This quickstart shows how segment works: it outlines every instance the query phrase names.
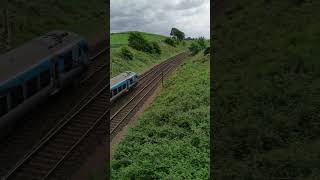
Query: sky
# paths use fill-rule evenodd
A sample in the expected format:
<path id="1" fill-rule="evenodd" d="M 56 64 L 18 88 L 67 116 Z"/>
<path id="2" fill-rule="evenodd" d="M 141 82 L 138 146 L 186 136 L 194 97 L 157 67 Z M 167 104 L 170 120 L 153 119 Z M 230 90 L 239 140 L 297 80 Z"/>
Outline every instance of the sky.
<path id="1" fill-rule="evenodd" d="M 154 33 L 169 36 L 172 27 L 175 27 L 184 32 L 186 37 L 198 37 L 203 36 L 209 39 L 210 35 L 210 0 L 111 0 L 110 27 L 111 32 L 136 31 L 140 31 Z"/>

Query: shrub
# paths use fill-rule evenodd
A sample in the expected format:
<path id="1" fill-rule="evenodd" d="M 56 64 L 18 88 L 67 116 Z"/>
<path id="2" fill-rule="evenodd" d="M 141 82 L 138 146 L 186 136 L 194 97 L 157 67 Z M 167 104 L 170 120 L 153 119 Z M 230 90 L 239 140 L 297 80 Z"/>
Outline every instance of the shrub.
<path id="1" fill-rule="evenodd" d="M 128 45 L 134 49 L 139 50 L 137 51 L 142 51 L 150 53 L 154 52 L 153 51 L 153 49 L 151 43 L 150 43 L 143 37 L 141 33 L 137 32 L 133 32 L 129 34 L 128 43 Z"/>
<path id="2" fill-rule="evenodd" d="M 156 42 L 151 42 L 153 49 L 154 52 L 158 54 L 161 54 L 161 49 L 158 43 Z"/>
<path id="3" fill-rule="evenodd" d="M 133 58 L 133 54 L 128 47 L 122 47 L 121 50 L 121 55 L 126 59 L 132 60 Z"/>
<path id="4" fill-rule="evenodd" d="M 205 49 L 206 47 L 206 42 L 204 37 L 200 37 L 197 42 L 198 42 L 199 45 L 201 49 Z"/>
<path id="5" fill-rule="evenodd" d="M 194 55 L 198 53 L 201 49 L 201 48 L 198 43 L 194 42 L 193 41 L 189 48 L 190 52 L 191 50 L 192 55 Z"/>
<path id="6" fill-rule="evenodd" d="M 167 38 L 163 41 L 166 43 L 174 47 L 176 47 L 175 42 L 172 38 Z"/>
<path id="7" fill-rule="evenodd" d="M 210 46 L 206 48 L 204 52 L 204 55 L 210 54 Z"/>

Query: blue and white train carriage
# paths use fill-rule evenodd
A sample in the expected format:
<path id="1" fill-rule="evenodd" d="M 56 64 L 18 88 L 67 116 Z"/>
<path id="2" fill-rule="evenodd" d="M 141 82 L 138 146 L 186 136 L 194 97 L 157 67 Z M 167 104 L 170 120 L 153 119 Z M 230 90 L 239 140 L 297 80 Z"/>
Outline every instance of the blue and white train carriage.
<path id="1" fill-rule="evenodd" d="M 64 87 L 69 84 L 80 79 L 89 62 L 88 53 L 88 43 L 81 37 L 75 33 L 63 31 L 52 31 L 29 42 L 20 47 L 0 56 L 0 132 L 5 132 L 10 127 L 19 119 L 25 115 L 33 107 L 43 101 L 49 96 L 57 92 Z M 4 133 L 0 133 L 1 137 Z"/>
<path id="2" fill-rule="evenodd" d="M 110 95 L 111 97 L 110 101 L 112 102 L 124 93 L 129 91 L 130 89 L 134 88 L 137 84 L 139 79 L 138 79 L 139 77 L 137 73 L 129 71 L 127 71 L 125 72 L 120 74 L 110 80 Z"/>

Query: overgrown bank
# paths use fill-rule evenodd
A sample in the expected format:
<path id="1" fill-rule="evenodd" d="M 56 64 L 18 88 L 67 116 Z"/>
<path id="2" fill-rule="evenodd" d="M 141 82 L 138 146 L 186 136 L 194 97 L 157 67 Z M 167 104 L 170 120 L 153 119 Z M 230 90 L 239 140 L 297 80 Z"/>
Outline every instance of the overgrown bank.
<path id="1" fill-rule="evenodd" d="M 121 143 L 117 145 L 112 166 L 112 179 L 208 179 L 209 171 L 209 91 L 210 87 L 209 80 L 209 56 L 203 56 L 202 52 L 197 55 L 188 59 L 181 67 L 179 67 L 165 83 L 164 88 L 151 106 L 143 114 L 138 120 L 137 124 L 131 128 Z"/>
<path id="2" fill-rule="evenodd" d="M 66 1 L 62 0 L 47 1 L 35 0 L 30 1 L 24 0 L 13 0 L 9 1 L 8 12 L 8 25 L 10 33 L 10 48 L 14 48 L 35 37 L 52 30 L 57 30 L 57 29 L 73 31 L 82 35 L 88 39 L 94 39 L 98 36 L 102 36 L 105 32 L 107 28 L 106 26 L 108 20 L 106 14 L 106 1 L 102 0 L 96 0 L 90 1 L 90 5 L 88 5 L 88 1 L 82 0 L 70 0 Z M 0 53 L 7 51 L 5 43 L 7 38 L 7 33 L 5 33 L 5 29 L 6 25 L 4 19 L 5 6 L 0 6 L 1 15 L 0 26 Z"/>
<path id="3" fill-rule="evenodd" d="M 111 77 L 123 72 L 126 71 L 142 72 L 151 66 L 160 63 L 168 58 L 173 56 L 188 49 L 190 42 L 180 43 L 175 47 L 162 42 L 157 41 L 163 36 L 149 34 L 145 33 L 141 33 L 146 40 L 150 42 L 156 42 L 160 48 L 161 54 L 155 53 L 150 53 L 142 51 L 137 50 L 127 45 L 122 45 L 119 47 L 111 48 L 111 62 L 110 67 L 111 73 Z M 117 38 L 113 38 L 113 42 L 111 43 L 118 44 L 117 40 L 122 43 L 129 44 L 125 42 L 128 41 L 128 33 L 120 33 L 120 35 L 117 35 Z M 123 48 L 130 52 L 132 58 L 125 57 L 123 53 Z M 126 37 L 120 37 L 124 35 Z"/>
<path id="4" fill-rule="evenodd" d="M 320 95 L 319 97 L 320 65 L 319 61 L 320 53 L 320 43 L 319 39 L 320 23 L 320 1 L 286 0 L 276 1 L 259 0 L 255 1 L 245 0 L 241 1 L 229 0 L 225 1 L 224 14 L 214 17 L 213 24 L 215 73 L 213 79 L 215 88 L 213 106 L 214 113 L 212 126 L 215 139 L 213 143 L 213 156 L 216 169 L 212 171 L 216 179 L 272 179 L 276 178 L 301 179 L 320 179 L 319 159 L 315 149 L 319 148 L 320 131 L 319 116 Z"/>

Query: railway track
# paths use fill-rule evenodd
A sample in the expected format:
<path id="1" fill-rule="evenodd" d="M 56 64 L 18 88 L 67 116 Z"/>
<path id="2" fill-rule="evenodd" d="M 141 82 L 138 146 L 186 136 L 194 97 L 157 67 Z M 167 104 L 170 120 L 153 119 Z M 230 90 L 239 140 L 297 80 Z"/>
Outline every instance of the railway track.
<path id="1" fill-rule="evenodd" d="M 114 138 L 119 131 L 127 124 L 130 119 L 144 102 L 152 93 L 156 89 L 163 79 L 167 77 L 169 73 L 183 61 L 187 53 L 182 53 L 159 65 L 151 69 L 147 72 L 143 74 L 139 81 L 139 85 L 136 90 L 126 101 L 126 102 L 121 105 L 121 107 L 117 106 L 113 106 L 111 110 L 110 125 L 110 132 L 111 138 Z"/>
<path id="2" fill-rule="evenodd" d="M 98 143 L 98 141 L 105 141 L 106 139 L 100 137 L 107 137 L 107 125 L 106 120 L 110 115 L 110 111 L 107 107 L 109 100 L 109 96 L 110 84 L 104 78 L 90 91 L 89 95 L 84 98 L 74 110 L 70 114 L 65 116 L 63 121 L 54 128 L 23 158 L 2 178 L 5 179 L 49 179 L 53 178 L 60 179 L 64 179 L 68 177 L 67 172 L 74 164 L 70 163 L 70 158 L 74 162 L 79 158 L 82 150 L 87 148 L 92 147 L 92 143 Z M 173 58 L 154 67 L 142 75 L 140 79 L 139 85 L 136 89 L 135 93 L 132 94 L 131 99 L 111 116 L 111 129 L 112 133 L 116 132 L 121 126 L 138 107 L 148 97 L 161 81 L 162 77 L 159 73 L 161 71 L 165 77 L 183 60 L 183 55 L 178 56 L 178 58 Z"/>
<path id="3" fill-rule="evenodd" d="M 107 79 L 100 77 L 105 77 L 107 66 L 105 57 L 108 47 L 100 49 L 90 58 L 92 62 L 89 67 L 85 77 L 81 82 L 79 87 L 70 89 L 66 89 L 63 93 L 59 93 L 50 99 L 45 103 L 34 110 L 23 120 L 21 122 L 8 136 L 1 140 L 0 145 L 0 180 L 23 156 L 49 132 L 50 133 L 54 128 L 67 119 L 73 114 L 94 95 L 94 92 L 106 85 Z M 100 75 L 104 73 L 104 76 Z"/>

